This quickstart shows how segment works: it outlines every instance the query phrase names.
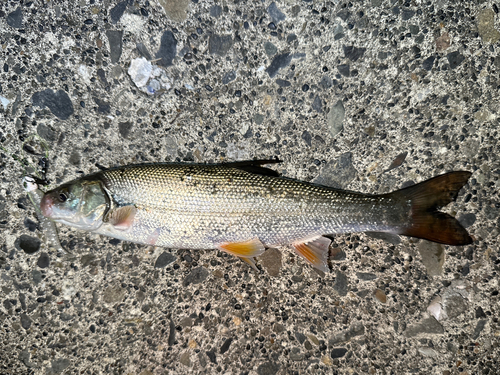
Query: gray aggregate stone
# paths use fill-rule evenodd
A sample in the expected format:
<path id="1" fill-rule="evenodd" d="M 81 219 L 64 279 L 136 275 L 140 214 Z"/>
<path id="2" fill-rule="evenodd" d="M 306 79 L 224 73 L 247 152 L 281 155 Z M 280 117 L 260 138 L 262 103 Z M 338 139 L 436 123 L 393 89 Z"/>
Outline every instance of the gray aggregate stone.
<path id="1" fill-rule="evenodd" d="M 267 10 L 270 16 L 274 23 L 278 24 L 280 21 L 284 21 L 286 18 L 285 14 L 279 9 L 278 8 L 275 2 L 273 2 L 268 6 Z"/>
<path id="2" fill-rule="evenodd" d="M 206 280 L 209 274 L 207 270 L 203 267 L 200 266 L 192 270 L 185 278 L 182 284 L 186 287 L 190 285 L 191 284 L 199 284 Z"/>
<path id="3" fill-rule="evenodd" d="M 458 219 L 458 220 L 463 227 L 464 225 L 464 228 L 467 228 L 471 226 L 475 223 L 476 219 L 476 215 L 473 213 L 468 213 L 466 214 L 462 214 Z"/>
<path id="4" fill-rule="evenodd" d="M 338 188 L 346 188 L 351 181 L 355 179 L 357 172 L 352 163 L 352 153 L 348 152 L 343 154 L 339 157 L 327 163 L 321 171 L 319 176 L 313 180 L 315 183 Z"/>
<path id="5" fill-rule="evenodd" d="M 416 324 L 412 325 L 404 332 L 407 337 L 413 337 L 423 335 L 421 336 L 436 335 L 440 335 L 444 334 L 444 330 L 442 325 L 433 317 L 429 317 Z"/>
<path id="6" fill-rule="evenodd" d="M 16 10 L 15 10 L 7 15 L 6 21 L 9 26 L 19 29 L 23 27 L 23 13 L 21 7 L 17 7 Z"/>
<path id="7" fill-rule="evenodd" d="M 450 53 L 446 56 L 447 58 L 451 69 L 454 69 L 458 67 L 465 59 L 465 58 L 460 52 L 456 51 Z"/>
<path id="8" fill-rule="evenodd" d="M 209 50 L 211 54 L 216 54 L 221 56 L 225 56 L 230 49 L 232 48 L 233 44 L 233 40 L 231 35 L 220 35 L 214 34 L 210 36 L 209 43 Z"/>
<path id="9" fill-rule="evenodd" d="M 222 83 L 226 85 L 235 80 L 236 78 L 236 72 L 233 70 L 232 70 L 228 72 L 223 76 Z"/>
<path id="10" fill-rule="evenodd" d="M 342 272 L 341 271 L 337 271 L 333 288 L 335 289 L 340 296 L 344 296 L 347 295 L 348 291 L 349 291 L 348 280 L 347 276 Z"/>
<path id="11" fill-rule="evenodd" d="M 270 78 L 273 78 L 278 74 L 279 70 L 280 70 L 288 66 L 292 60 L 292 55 L 289 54 L 291 53 L 285 52 L 287 53 L 280 54 L 275 56 L 272 61 L 268 68 L 266 68 L 266 72 L 267 72 Z"/>
<path id="12" fill-rule="evenodd" d="M 19 246 L 24 252 L 28 254 L 32 254 L 38 251 L 41 243 L 39 239 L 34 237 L 23 234 L 19 237 L 18 242 Z"/>
<path id="13" fill-rule="evenodd" d="M 210 16 L 217 18 L 222 14 L 222 8 L 220 5 L 216 4 L 210 7 Z"/>
<path id="14" fill-rule="evenodd" d="M 51 369 L 53 373 L 58 374 L 62 373 L 66 368 L 70 366 L 71 362 L 66 358 L 57 358 L 53 360 L 52 360 L 51 364 L 52 368 Z"/>
<path id="15" fill-rule="evenodd" d="M 330 131 L 331 135 L 334 137 L 340 133 L 343 129 L 343 124 L 345 115 L 345 111 L 343 103 L 341 100 L 338 100 L 335 105 L 330 108 L 330 112 L 328 114 L 328 124 Z"/>
<path id="16" fill-rule="evenodd" d="M 20 317 L 21 322 L 21 326 L 26 330 L 27 330 L 31 327 L 32 323 L 32 321 L 30 317 L 27 314 L 23 313 L 22 313 Z"/>
<path id="17" fill-rule="evenodd" d="M 366 48 L 351 46 L 343 46 L 344 56 L 353 62 L 355 62 L 359 60 L 359 59 L 363 57 L 364 53 L 366 52 Z"/>
<path id="18" fill-rule="evenodd" d="M 316 95 L 312 104 L 312 108 L 319 113 L 323 113 L 323 102 L 319 96 L 317 95 Z"/>
<path id="19" fill-rule="evenodd" d="M 32 101 L 34 106 L 38 106 L 42 108 L 48 107 L 53 114 L 57 117 L 62 120 L 66 120 L 73 114 L 74 110 L 72 102 L 67 93 L 63 90 L 59 90 L 55 92 L 51 89 L 47 89 L 43 91 L 37 92 L 32 96 Z"/>
<path id="20" fill-rule="evenodd" d="M 41 253 L 37 261 L 37 266 L 41 268 L 45 268 L 49 267 L 50 262 L 50 258 L 48 254 L 44 252 L 42 253 Z"/>
<path id="21" fill-rule="evenodd" d="M 176 257 L 170 253 L 168 252 L 163 252 L 157 259 L 155 263 L 155 268 L 163 268 L 165 267 L 176 260 Z"/>
<path id="22" fill-rule="evenodd" d="M 474 340 L 478 339 L 481 334 L 481 333 L 486 325 L 487 321 L 486 319 L 480 319 L 477 323 L 472 337 Z"/>
<path id="23" fill-rule="evenodd" d="M 112 23 L 115 24 L 120 20 L 126 9 L 127 8 L 128 0 L 118 2 L 115 6 L 111 8 L 109 13 Z"/>
<path id="24" fill-rule="evenodd" d="M 167 30 L 162 34 L 160 47 L 158 51 L 155 55 L 156 59 L 161 59 L 157 63 L 158 65 L 166 67 L 171 66 L 174 58 L 175 58 L 177 49 L 177 41 L 173 34 L 171 30 Z"/>
<path id="25" fill-rule="evenodd" d="M 280 364 L 273 362 L 265 362 L 258 366 L 257 370 L 257 374 L 260 375 L 273 375 L 277 374 L 281 367 Z"/>
<path id="26" fill-rule="evenodd" d="M 110 49 L 110 53 L 111 63 L 115 63 L 119 62 L 122 52 L 123 44 L 123 30 L 107 30 L 106 35 L 108 39 Z"/>
<path id="27" fill-rule="evenodd" d="M 331 352 L 330 354 L 331 358 L 336 359 L 334 358 L 339 358 L 343 357 L 347 353 L 347 349 L 345 348 L 334 348 Z"/>

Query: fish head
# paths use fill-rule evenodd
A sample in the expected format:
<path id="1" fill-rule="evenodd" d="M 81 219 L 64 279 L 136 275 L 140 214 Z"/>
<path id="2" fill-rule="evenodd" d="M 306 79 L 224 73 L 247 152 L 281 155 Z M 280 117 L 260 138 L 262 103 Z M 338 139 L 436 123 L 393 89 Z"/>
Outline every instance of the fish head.
<path id="1" fill-rule="evenodd" d="M 106 191 L 103 187 L 100 181 L 77 180 L 60 186 L 45 193 L 41 201 L 40 206 L 41 211 L 44 216 L 54 221 L 59 222 L 80 229 L 90 231 L 98 229 L 103 224 L 103 218 L 110 206 L 110 200 Z"/>

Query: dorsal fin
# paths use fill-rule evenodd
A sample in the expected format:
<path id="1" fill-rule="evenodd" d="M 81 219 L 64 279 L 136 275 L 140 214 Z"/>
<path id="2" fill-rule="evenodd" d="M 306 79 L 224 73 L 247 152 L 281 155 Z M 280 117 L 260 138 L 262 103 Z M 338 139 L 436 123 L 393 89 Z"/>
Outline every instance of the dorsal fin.
<path id="1" fill-rule="evenodd" d="M 279 177 L 280 173 L 272 169 L 266 167 L 262 167 L 262 165 L 269 164 L 274 164 L 281 163 L 281 160 L 277 159 L 270 159 L 268 160 L 255 160 L 232 162 L 228 163 L 224 163 L 224 166 L 230 167 L 245 171 L 249 173 L 262 175 L 269 176 Z"/>

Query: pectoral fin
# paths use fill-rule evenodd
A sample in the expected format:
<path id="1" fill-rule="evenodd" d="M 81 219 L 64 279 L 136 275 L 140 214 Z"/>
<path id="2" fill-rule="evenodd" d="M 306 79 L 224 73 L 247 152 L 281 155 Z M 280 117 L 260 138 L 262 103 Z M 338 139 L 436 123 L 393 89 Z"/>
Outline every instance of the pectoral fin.
<path id="1" fill-rule="evenodd" d="M 221 250 L 233 255 L 237 256 L 241 258 L 251 258 L 259 256 L 265 251 L 265 248 L 261 241 L 257 238 L 248 241 L 232 243 L 223 243 L 216 246 Z"/>
<path id="2" fill-rule="evenodd" d="M 316 268 L 324 272 L 329 272 L 330 270 L 327 263 L 329 250 L 329 246 L 331 242 L 331 240 L 325 237 L 321 236 L 316 238 L 311 238 L 297 241 L 292 244 L 297 254 L 302 257 Z"/>
<path id="3" fill-rule="evenodd" d="M 131 205 L 129 206 L 125 206 L 110 210 L 105 220 L 119 230 L 126 230 L 132 226 L 137 209 L 135 206 Z"/>

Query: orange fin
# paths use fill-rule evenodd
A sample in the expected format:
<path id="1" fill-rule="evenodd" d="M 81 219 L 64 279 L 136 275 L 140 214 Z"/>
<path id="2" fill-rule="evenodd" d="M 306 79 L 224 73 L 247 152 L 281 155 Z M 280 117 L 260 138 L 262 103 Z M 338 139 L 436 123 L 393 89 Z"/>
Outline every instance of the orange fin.
<path id="1" fill-rule="evenodd" d="M 126 206 L 114 209 L 109 212 L 107 216 L 106 221 L 114 226 L 117 230 L 126 230 L 132 226 L 137 209 L 135 206 L 131 205 L 130 206 Z"/>
<path id="2" fill-rule="evenodd" d="M 386 195 L 397 199 L 411 202 L 411 226 L 398 228 L 395 232 L 402 235 L 420 238 L 439 243 L 457 246 L 471 244 L 473 240 L 462 225 L 453 217 L 445 213 L 437 211 L 438 208 L 445 206 L 456 199 L 459 191 L 467 182 L 472 173 L 461 171 L 457 171 L 444 174 L 418 184 L 400 190 Z"/>
<path id="3" fill-rule="evenodd" d="M 255 271 L 260 272 L 260 271 L 257 267 L 254 258 L 248 258 L 239 257 L 240 259 L 251 266 Z"/>
<path id="4" fill-rule="evenodd" d="M 327 261 L 329 252 L 329 247 L 331 240 L 325 237 L 321 236 L 320 237 L 301 240 L 297 241 L 292 244 L 297 254 L 302 257 L 316 268 L 324 272 L 330 272 Z"/>
<path id="5" fill-rule="evenodd" d="M 248 241 L 231 243 L 223 243 L 216 246 L 221 250 L 233 255 L 243 258 L 251 258 L 259 256 L 265 251 L 265 248 L 261 241 L 257 238 Z"/>

